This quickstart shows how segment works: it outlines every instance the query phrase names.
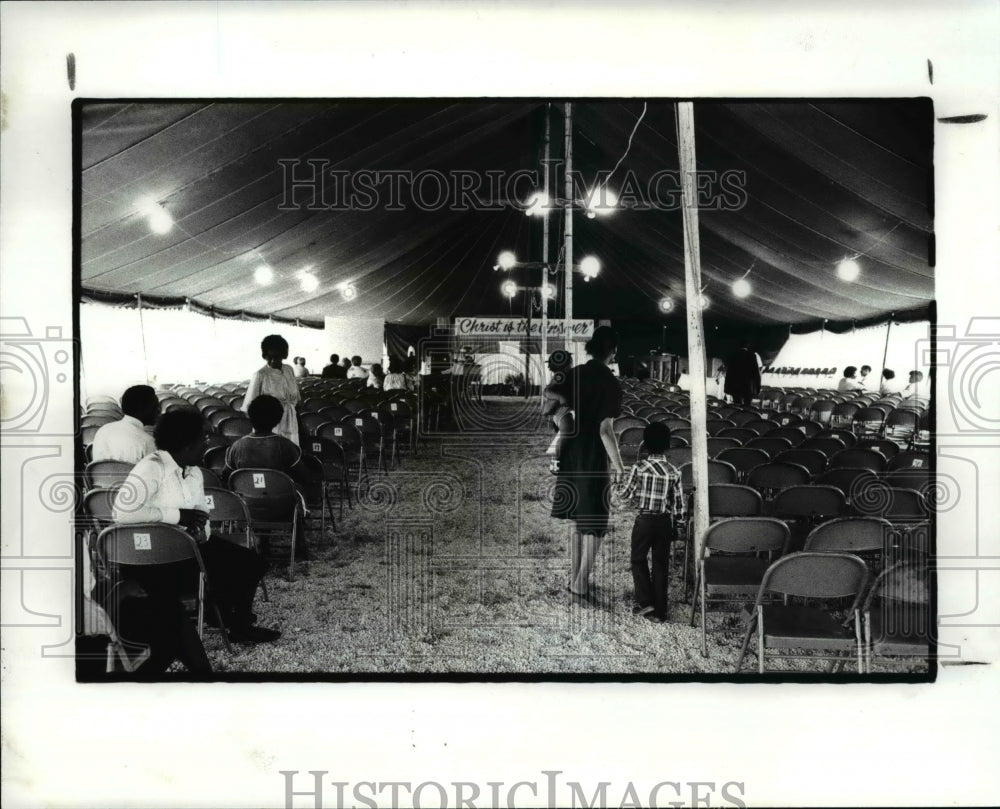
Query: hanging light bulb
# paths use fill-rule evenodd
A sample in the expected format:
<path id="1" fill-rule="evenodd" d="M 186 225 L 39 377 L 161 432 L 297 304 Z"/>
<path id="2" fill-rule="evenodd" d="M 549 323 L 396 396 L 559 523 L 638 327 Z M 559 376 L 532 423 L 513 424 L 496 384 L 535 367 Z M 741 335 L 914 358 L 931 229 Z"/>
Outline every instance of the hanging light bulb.
<path id="1" fill-rule="evenodd" d="M 303 270 L 299 275 L 301 289 L 305 292 L 310 293 L 316 290 L 319 286 L 319 282 L 315 275 L 307 270 Z"/>
<path id="2" fill-rule="evenodd" d="M 353 301 L 357 296 L 357 289 L 352 283 L 345 283 L 341 288 L 341 292 L 342 298 L 346 301 Z"/>
<path id="3" fill-rule="evenodd" d="M 845 282 L 853 282 L 859 277 L 861 269 L 860 264 L 854 259 L 845 259 L 838 264 L 837 271 L 838 277 Z"/>
<path id="4" fill-rule="evenodd" d="M 546 216 L 550 208 L 550 198 L 543 192 L 536 192 L 527 200 L 525 213 L 529 216 L 535 215 Z"/>
<path id="5" fill-rule="evenodd" d="M 668 313 L 674 310 L 675 304 L 674 300 L 670 296 L 666 296 L 659 301 L 659 307 L 664 313 Z"/>
<path id="6" fill-rule="evenodd" d="M 703 294 L 699 298 L 699 304 L 701 309 L 703 310 L 707 309 L 711 305 L 711 301 L 709 297 Z"/>
<path id="7" fill-rule="evenodd" d="M 501 286 L 501 290 L 504 295 L 509 298 L 513 298 L 517 294 L 518 290 L 517 284 L 511 280 L 507 280 Z"/>
<path id="8" fill-rule="evenodd" d="M 502 251 L 498 257 L 498 266 L 504 270 L 509 270 L 515 266 L 517 262 L 515 254 L 510 251 Z"/>
<path id="9" fill-rule="evenodd" d="M 587 256 L 582 259 L 579 266 L 585 280 L 588 280 L 597 276 L 601 269 L 601 265 L 598 259 L 593 256 Z"/>
<path id="10" fill-rule="evenodd" d="M 586 206 L 588 218 L 593 218 L 597 215 L 605 216 L 611 214 L 616 210 L 618 202 L 618 197 L 614 192 L 606 187 L 602 186 L 589 193 Z"/>
<path id="11" fill-rule="evenodd" d="M 161 235 L 168 233 L 172 228 L 174 223 L 172 218 L 168 211 L 153 197 L 144 197 L 138 201 L 137 208 L 140 213 L 147 218 L 147 222 L 151 230 L 155 233 Z"/>
<path id="12" fill-rule="evenodd" d="M 555 287 L 551 284 L 545 284 L 542 289 L 542 295 L 547 299 L 553 299 L 556 295 L 556 291 Z"/>
<path id="13" fill-rule="evenodd" d="M 266 264 L 262 264 L 257 267 L 254 273 L 254 279 L 257 284 L 263 286 L 269 285 L 273 282 L 274 276 L 272 268 Z"/>
<path id="14" fill-rule="evenodd" d="M 732 291 L 735 296 L 739 298 L 746 298 L 751 294 L 752 290 L 751 284 L 744 278 L 741 278 L 732 283 Z"/>

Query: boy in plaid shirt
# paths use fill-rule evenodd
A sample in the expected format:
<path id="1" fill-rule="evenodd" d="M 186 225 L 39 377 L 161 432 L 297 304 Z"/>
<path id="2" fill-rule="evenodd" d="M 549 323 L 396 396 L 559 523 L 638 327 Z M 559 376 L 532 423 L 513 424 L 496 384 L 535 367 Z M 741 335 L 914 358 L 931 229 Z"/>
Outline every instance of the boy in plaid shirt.
<path id="1" fill-rule="evenodd" d="M 639 510 L 633 526 L 631 545 L 631 566 L 634 583 L 636 604 L 632 613 L 662 624 L 667 616 L 668 569 L 670 542 L 676 535 L 676 527 L 684 518 L 684 503 L 680 472 L 664 458 L 664 454 L 669 445 L 670 431 L 663 423 L 653 422 L 644 429 L 643 443 L 649 454 L 648 458 L 633 466 L 621 494 L 622 498 L 633 503 Z M 652 574 L 647 558 L 652 555 Z"/>

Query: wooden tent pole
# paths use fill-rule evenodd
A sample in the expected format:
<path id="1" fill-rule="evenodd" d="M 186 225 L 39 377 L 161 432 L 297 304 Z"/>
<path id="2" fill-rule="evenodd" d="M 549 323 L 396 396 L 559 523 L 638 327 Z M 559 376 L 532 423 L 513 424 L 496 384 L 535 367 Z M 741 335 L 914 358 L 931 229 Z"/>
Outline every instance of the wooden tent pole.
<path id="1" fill-rule="evenodd" d="M 548 326 L 548 300 L 544 294 L 548 283 L 549 227 L 548 210 L 543 210 L 543 217 L 541 269 L 541 304 L 542 308 L 541 319 L 541 361 L 540 400 L 544 405 L 545 399 L 545 388 L 547 380 L 546 364 L 548 352 L 547 330 Z M 549 197 L 550 187 L 549 169 L 550 151 L 550 104 L 545 104 L 544 156 L 543 161 L 543 191 L 546 201 Z"/>
<path id="2" fill-rule="evenodd" d="M 571 329 L 573 316 L 572 305 L 573 281 L 573 205 L 572 152 L 572 104 L 568 101 L 564 106 L 565 114 L 564 151 L 565 157 L 565 173 L 564 198 L 565 210 L 564 271 L 565 279 L 564 292 L 565 334 L 566 348 L 576 359 L 571 347 L 572 333 Z"/>
<path id="3" fill-rule="evenodd" d="M 689 520 L 693 530 L 694 546 L 693 560 L 700 560 L 708 523 L 708 476 L 706 366 L 704 335 L 701 305 L 701 274 L 697 200 L 694 115 L 692 102 L 678 102 L 676 106 L 679 161 L 684 204 L 682 210 L 684 238 L 686 304 L 690 392 L 690 410 L 694 508 Z"/>
<path id="4" fill-rule="evenodd" d="M 891 313 L 890 317 L 887 323 L 887 329 L 884 348 L 882 364 L 882 368 L 879 372 L 879 381 L 882 377 L 882 371 L 884 370 L 887 357 L 888 346 L 891 329 L 893 323 L 892 318 L 895 313 Z M 881 381 L 878 382 L 881 389 Z"/>

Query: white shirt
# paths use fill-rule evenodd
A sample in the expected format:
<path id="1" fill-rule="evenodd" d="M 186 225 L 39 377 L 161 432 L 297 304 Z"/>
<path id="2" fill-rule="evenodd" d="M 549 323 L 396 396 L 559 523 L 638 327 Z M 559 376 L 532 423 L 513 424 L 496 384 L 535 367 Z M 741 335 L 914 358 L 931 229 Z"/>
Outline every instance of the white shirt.
<path id="1" fill-rule="evenodd" d="M 367 379 L 369 372 L 361 366 L 355 366 L 353 364 L 347 372 L 346 378 L 351 379 Z"/>
<path id="2" fill-rule="evenodd" d="M 92 448 L 92 457 L 94 461 L 111 460 L 134 464 L 138 462 L 144 457 L 156 451 L 155 442 L 152 435 L 146 432 L 141 421 L 131 416 L 126 415 L 120 420 L 106 424 L 99 428 L 94 437 Z"/>
<path id="3" fill-rule="evenodd" d="M 207 512 L 202 474 L 199 468 L 192 467 L 182 470 L 167 451 L 156 451 L 143 458 L 135 465 L 116 496 L 113 509 L 114 522 L 125 524 L 149 522 L 161 522 L 177 525 L 180 521 L 180 509 L 198 509 Z"/>
<path id="4" fill-rule="evenodd" d="M 844 377 L 838 382 L 838 391 L 842 392 L 846 392 L 864 390 L 864 385 L 856 379 Z"/>
<path id="5" fill-rule="evenodd" d="M 297 415 L 295 405 L 302 399 L 292 367 L 282 363 L 281 370 L 274 369 L 266 365 L 254 373 L 244 397 L 243 411 L 248 412 L 250 403 L 261 394 L 271 395 L 280 401 L 284 408 L 282 418 L 278 425 L 274 428 L 273 432 L 284 436 L 298 445 L 299 441 Z"/>

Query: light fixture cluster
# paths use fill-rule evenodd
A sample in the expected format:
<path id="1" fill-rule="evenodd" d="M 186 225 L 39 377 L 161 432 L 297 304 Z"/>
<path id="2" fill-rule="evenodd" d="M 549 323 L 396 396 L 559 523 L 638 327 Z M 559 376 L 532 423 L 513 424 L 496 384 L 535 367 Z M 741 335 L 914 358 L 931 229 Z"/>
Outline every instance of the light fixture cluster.
<path id="1" fill-rule="evenodd" d="M 140 214 L 146 217 L 148 226 L 152 232 L 158 235 L 165 235 L 173 229 L 174 220 L 165 207 L 152 197 L 146 197 L 138 201 L 137 208 Z"/>
<path id="2" fill-rule="evenodd" d="M 295 274 L 298 279 L 300 288 L 307 293 L 314 293 L 320 286 L 320 281 L 310 265 L 301 269 Z M 253 279 L 256 284 L 263 287 L 272 285 L 277 277 L 273 268 L 265 262 L 261 261 L 253 271 Z M 344 281 L 335 286 L 345 301 L 351 301 L 355 299 L 358 293 L 353 281 Z"/>
<path id="3" fill-rule="evenodd" d="M 579 271 L 583 276 L 584 281 L 588 281 L 598 275 L 601 270 L 601 263 L 595 256 L 587 256 L 582 259 L 578 267 Z M 497 258 L 497 262 L 493 267 L 494 271 L 508 271 L 517 266 L 518 262 L 515 254 L 511 251 L 502 251 Z M 514 281 L 507 280 L 502 282 L 500 287 L 502 294 L 509 298 L 514 298 L 520 289 Z M 543 298 L 547 300 L 554 300 L 557 295 L 557 289 L 553 284 L 545 283 L 539 290 Z"/>

